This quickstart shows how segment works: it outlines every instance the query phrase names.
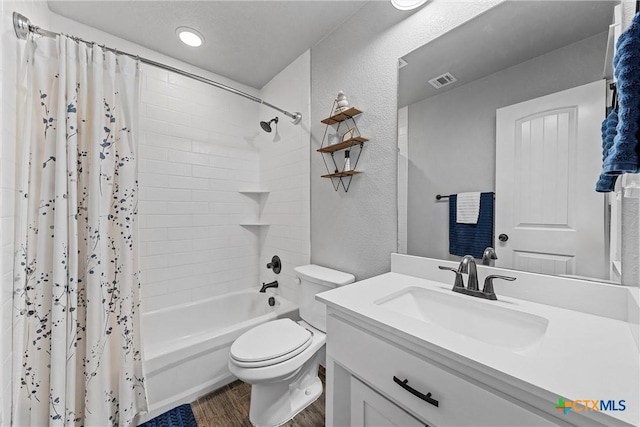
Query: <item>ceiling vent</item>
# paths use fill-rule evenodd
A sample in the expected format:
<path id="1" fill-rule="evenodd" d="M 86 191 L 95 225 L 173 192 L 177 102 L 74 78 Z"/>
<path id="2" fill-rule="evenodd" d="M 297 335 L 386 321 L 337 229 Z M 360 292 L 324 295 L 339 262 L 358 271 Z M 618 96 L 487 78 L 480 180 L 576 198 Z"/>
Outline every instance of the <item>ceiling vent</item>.
<path id="1" fill-rule="evenodd" d="M 447 73 L 437 77 L 430 80 L 429 79 L 429 83 L 437 89 L 441 88 L 457 81 L 457 79 L 447 72 Z"/>

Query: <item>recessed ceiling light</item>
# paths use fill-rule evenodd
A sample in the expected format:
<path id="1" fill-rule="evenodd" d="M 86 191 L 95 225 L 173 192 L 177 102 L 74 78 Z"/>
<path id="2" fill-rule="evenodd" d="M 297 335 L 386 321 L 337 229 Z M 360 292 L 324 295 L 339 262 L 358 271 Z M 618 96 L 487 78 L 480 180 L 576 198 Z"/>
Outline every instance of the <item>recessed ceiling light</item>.
<path id="1" fill-rule="evenodd" d="M 395 8 L 396 8 L 400 10 L 411 10 L 417 8 L 421 6 L 429 0 L 391 0 L 391 2 Z"/>
<path id="2" fill-rule="evenodd" d="M 182 26 L 176 29 L 176 33 L 180 40 L 187 45 L 193 47 L 197 47 L 201 46 L 204 42 L 204 36 L 196 30 L 192 28 Z"/>

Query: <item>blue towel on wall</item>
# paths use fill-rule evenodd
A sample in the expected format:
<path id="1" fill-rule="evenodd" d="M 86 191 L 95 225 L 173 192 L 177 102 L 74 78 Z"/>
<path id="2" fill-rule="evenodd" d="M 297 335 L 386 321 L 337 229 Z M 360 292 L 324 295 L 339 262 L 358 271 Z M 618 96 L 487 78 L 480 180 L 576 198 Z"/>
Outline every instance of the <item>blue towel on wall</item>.
<path id="1" fill-rule="evenodd" d="M 614 142 L 614 138 L 617 133 L 616 129 L 618 122 L 617 112 L 613 108 L 603 122 L 601 128 L 602 133 L 603 155 L 603 162 L 606 161 L 609 152 Z M 596 184 L 596 192 L 614 192 L 617 175 L 610 175 L 602 172 Z"/>
<path id="2" fill-rule="evenodd" d="M 613 64 L 618 94 L 618 122 L 613 144 L 608 153 L 603 166 L 603 172 L 612 175 L 617 175 L 625 173 L 640 173 L 638 134 L 640 117 L 640 14 L 636 13 L 629 28 L 618 38 Z"/>
<path id="3" fill-rule="evenodd" d="M 456 222 L 457 195 L 449 195 L 449 252 L 454 255 L 462 256 L 467 255 L 471 255 L 475 258 L 481 259 L 484 251 L 486 247 L 493 247 L 494 221 L 494 192 L 486 192 L 481 194 L 480 199 L 480 210 L 477 224 L 460 224 Z"/>

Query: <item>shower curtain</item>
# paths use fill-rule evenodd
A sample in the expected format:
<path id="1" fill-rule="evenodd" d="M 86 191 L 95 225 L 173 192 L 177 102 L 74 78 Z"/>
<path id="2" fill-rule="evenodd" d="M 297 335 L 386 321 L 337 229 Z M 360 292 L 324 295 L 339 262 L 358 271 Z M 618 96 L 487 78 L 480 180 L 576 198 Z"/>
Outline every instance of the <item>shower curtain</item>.
<path id="1" fill-rule="evenodd" d="M 139 319 L 139 274 L 136 231 L 137 201 L 138 197 L 135 132 L 138 103 L 139 61 L 109 52 L 94 44 L 85 44 L 64 36 L 52 39 L 31 35 L 27 42 L 23 65 L 17 142 L 24 151 L 19 166 L 18 199 L 16 209 L 17 225 L 14 289 L 13 388 L 12 423 L 19 426 L 68 425 L 86 426 L 131 425 L 136 414 L 146 410 L 146 396 L 142 371 Z"/>

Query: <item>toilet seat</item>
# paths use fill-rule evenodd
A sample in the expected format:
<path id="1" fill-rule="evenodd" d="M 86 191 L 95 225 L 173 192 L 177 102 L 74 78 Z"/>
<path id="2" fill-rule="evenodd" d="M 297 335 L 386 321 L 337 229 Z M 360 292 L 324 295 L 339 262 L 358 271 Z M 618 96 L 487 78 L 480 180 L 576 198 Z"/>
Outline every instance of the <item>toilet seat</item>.
<path id="1" fill-rule="evenodd" d="M 285 318 L 264 323 L 242 334 L 232 345 L 230 351 L 231 358 L 236 366 L 247 368 L 256 368 L 268 366 L 280 363 L 295 357 L 309 347 L 312 343 L 313 333 L 290 319 Z"/>

